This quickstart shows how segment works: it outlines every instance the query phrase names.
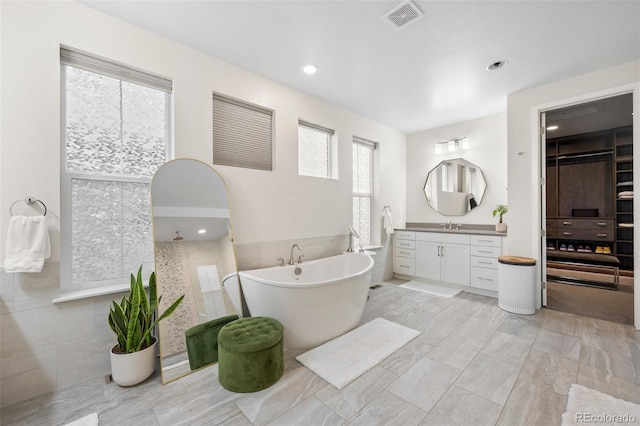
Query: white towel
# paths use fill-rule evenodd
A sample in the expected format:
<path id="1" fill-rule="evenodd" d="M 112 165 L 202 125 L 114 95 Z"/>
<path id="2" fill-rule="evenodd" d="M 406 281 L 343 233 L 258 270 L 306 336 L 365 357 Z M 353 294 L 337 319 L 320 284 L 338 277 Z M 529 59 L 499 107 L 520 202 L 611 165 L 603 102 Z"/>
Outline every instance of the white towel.
<path id="1" fill-rule="evenodd" d="M 383 219 L 383 223 L 385 230 L 387 234 L 392 234 L 395 232 L 394 231 L 391 212 L 390 208 L 385 208 L 384 210 Z"/>
<path id="2" fill-rule="evenodd" d="M 49 257 L 51 253 L 49 236 L 45 216 L 23 216 L 17 215 L 11 217 L 9 224 L 6 243 L 6 255 L 4 263 L 5 272 L 38 272 L 42 271 L 44 260 Z"/>

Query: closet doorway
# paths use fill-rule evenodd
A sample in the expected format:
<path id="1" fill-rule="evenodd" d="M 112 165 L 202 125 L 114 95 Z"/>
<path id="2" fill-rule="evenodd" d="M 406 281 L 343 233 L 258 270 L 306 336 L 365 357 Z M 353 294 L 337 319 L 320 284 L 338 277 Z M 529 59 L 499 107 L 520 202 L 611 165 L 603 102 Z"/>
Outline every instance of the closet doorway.
<path id="1" fill-rule="evenodd" d="M 544 112 L 541 121 L 546 128 L 542 150 L 545 163 L 545 174 L 543 219 L 546 224 L 546 236 L 543 240 L 542 252 L 545 258 L 547 308 L 630 325 L 634 325 L 633 186 L 633 96 L 629 93 Z"/>

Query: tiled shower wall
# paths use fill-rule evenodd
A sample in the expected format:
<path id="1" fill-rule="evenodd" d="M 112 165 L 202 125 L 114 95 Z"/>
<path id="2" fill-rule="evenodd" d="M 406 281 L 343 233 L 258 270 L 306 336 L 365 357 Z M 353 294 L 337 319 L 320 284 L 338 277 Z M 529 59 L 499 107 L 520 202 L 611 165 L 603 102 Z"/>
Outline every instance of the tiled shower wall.
<path id="1" fill-rule="evenodd" d="M 120 299 L 122 295 L 107 295 L 55 304 L 51 301 L 59 296 L 59 263 L 48 262 L 41 273 L 8 274 L 0 267 L 0 407 L 41 395 L 77 383 L 107 375 L 110 370 L 109 351 L 114 343 L 114 337 L 107 324 L 107 317 L 111 300 Z M 340 254 L 347 248 L 348 240 L 346 235 L 339 236 L 236 245 L 236 255 L 239 269 L 250 269 L 280 264 L 278 258 L 289 260 L 291 245 L 298 244 L 304 251 L 303 261 Z M 372 283 L 392 277 L 390 239 L 385 233 L 382 240 L 383 246 L 376 249 L 375 262 Z"/>

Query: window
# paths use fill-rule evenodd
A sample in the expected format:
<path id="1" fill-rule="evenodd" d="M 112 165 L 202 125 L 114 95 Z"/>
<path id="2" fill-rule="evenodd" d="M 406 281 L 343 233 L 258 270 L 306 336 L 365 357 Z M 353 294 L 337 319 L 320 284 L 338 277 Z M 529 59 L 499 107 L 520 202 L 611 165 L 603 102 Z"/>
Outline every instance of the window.
<path id="1" fill-rule="evenodd" d="M 334 134 L 333 130 L 303 121 L 299 119 L 298 128 L 298 169 L 299 175 L 326 178 L 332 177 L 332 165 L 331 161 L 332 151 L 332 138 Z"/>
<path id="2" fill-rule="evenodd" d="M 360 245 L 365 246 L 372 244 L 372 216 L 374 169 L 374 151 L 376 148 L 377 143 L 354 137 L 352 149 L 353 167 L 353 226 L 360 236 Z"/>
<path id="3" fill-rule="evenodd" d="M 129 275 L 142 264 L 145 274 L 150 274 L 154 267 L 149 188 L 150 181 L 157 168 L 167 160 L 168 147 L 171 81 L 66 49 L 61 49 L 62 111 L 62 159 L 61 163 L 62 233 L 61 294 L 129 283 Z"/>
<path id="4" fill-rule="evenodd" d="M 273 119 L 273 111 L 259 106 L 233 99 L 214 93 L 212 109 L 213 113 L 213 164 L 272 171 Z"/>

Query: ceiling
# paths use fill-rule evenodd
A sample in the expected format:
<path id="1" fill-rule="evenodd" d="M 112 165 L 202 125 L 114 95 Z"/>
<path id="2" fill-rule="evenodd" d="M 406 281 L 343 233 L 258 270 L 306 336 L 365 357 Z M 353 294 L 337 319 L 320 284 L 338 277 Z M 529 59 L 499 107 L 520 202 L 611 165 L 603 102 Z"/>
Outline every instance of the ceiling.
<path id="1" fill-rule="evenodd" d="M 414 1 L 423 15 L 399 29 L 383 16 L 403 1 L 336 1 L 330 0 L 262 1 L 106 1 L 93 0 L 79 2 L 288 86 L 407 133 L 418 131 L 505 111 L 507 94 L 640 59 L 640 1 Z M 304 75 L 302 67 L 310 62 L 319 68 L 315 75 Z M 502 60 L 509 61 L 505 67 L 492 71 L 486 69 L 490 64 Z"/>

